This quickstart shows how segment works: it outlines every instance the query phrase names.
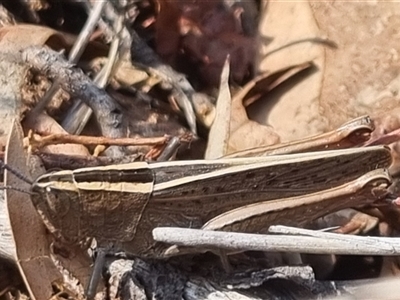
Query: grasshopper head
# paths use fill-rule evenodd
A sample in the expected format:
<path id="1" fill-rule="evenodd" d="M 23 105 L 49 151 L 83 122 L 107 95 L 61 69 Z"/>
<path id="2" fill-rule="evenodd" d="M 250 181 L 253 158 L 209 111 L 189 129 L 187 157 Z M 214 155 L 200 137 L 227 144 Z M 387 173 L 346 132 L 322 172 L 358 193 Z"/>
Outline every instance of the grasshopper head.
<path id="1" fill-rule="evenodd" d="M 51 173 L 40 176 L 32 185 L 31 189 L 33 193 L 32 198 L 34 204 L 39 214 L 43 220 L 47 228 L 58 238 L 69 243 L 76 243 L 85 238 L 79 235 L 79 222 L 78 218 L 73 211 L 74 207 L 72 206 L 78 201 L 79 195 L 76 193 L 69 193 L 61 188 L 59 184 L 68 179 L 67 175 L 62 177 L 52 175 L 57 173 L 55 173 Z"/>
<path id="2" fill-rule="evenodd" d="M 80 242 L 85 241 L 89 238 L 94 238 L 99 242 L 121 242 L 134 240 L 136 229 L 152 191 L 153 186 L 152 177 L 148 176 L 149 170 L 145 169 L 135 171 L 134 166 L 127 170 L 118 166 L 110 167 L 86 168 L 79 169 L 72 171 L 60 171 L 40 176 L 32 185 L 32 190 L 35 194 L 34 204 L 50 230 L 67 242 Z M 141 181 L 135 179 L 139 177 Z"/>

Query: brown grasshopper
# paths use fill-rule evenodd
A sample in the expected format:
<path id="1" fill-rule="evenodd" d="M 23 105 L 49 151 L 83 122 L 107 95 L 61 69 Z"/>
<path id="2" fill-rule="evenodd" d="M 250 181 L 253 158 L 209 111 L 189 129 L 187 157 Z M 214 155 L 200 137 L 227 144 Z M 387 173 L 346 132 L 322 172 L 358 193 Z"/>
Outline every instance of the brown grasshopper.
<path id="1" fill-rule="evenodd" d="M 159 162 L 154 163 L 138 162 L 127 164 L 55 172 L 43 175 L 36 179 L 32 185 L 33 201 L 40 215 L 51 232 L 61 240 L 67 243 L 79 243 L 93 237 L 101 244 L 110 242 L 117 245 L 122 249 L 135 255 L 164 257 L 165 246 L 154 243 L 151 234 L 153 228 L 171 226 L 179 227 L 202 228 L 204 224 L 232 210 L 239 216 L 241 211 L 249 212 L 246 206 L 261 202 L 300 196 L 320 192 L 344 185 L 371 171 L 389 166 L 391 162 L 391 155 L 388 148 L 381 146 L 372 147 L 298 154 L 212 160 Z M 346 201 L 347 195 L 326 204 L 330 200 L 313 201 L 310 206 L 327 208 L 317 213 L 309 214 L 308 221 L 340 209 L 371 203 L 384 193 L 371 194 L 372 189 L 376 192 L 376 188 L 384 190 L 391 180 L 385 171 L 378 171 L 368 177 L 364 185 L 351 191 L 355 195 L 363 190 L 363 196 Z M 354 122 L 344 125 L 336 131 L 336 140 L 332 138 L 332 133 L 323 135 L 319 142 L 334 148 L 350 136 L 355 140 L 365 139 L 365 133 L 372 127 L 369 118 L 360 118 Z M 289 199 L 277 214 L 280 218 L 275 218 L 276 224 L 286 224 L 285 219 L 295 223 L 295 214 L 300 211 Z M 271 220 L 265 213 L 258 222 L 261 226 L 248 225 L 251 219 L 248 215 L 240 221 L 242 229 L 253 232 L 261 232 L 270 222 L 264 222 L 260 220 Z M 220 223 L 212 229 L 222 229 L 226 227 Z M 314 149 L 322 148 L 314 139 Z M 294 142 L 295 151 L 303 144 Z M 383 183 L 385 187 L 372 187 Z M 368 200 L 364 193 L 372 195 Z M 293 207 L 290 218 L 286 217 Z M 305 215 L 299 212 L 299 217 Z"/>
<path id="2" fill-rule="evenodd" d="M 343 185 L 372 170 L 388 167 L 391 161 L 390 152 L 386 147 L 379 147 L 331 151 L 269 157 L 238 159 L 228 159 L 209 161 L 184 161 L 160 163 L 147 163 L 143 162 L 94 168 L 84 168 L 72 171 L 61 171 L 41 176 L 33 183 L 32 188 L 34 205 L 52 233 L 67 243 L 78 243 L 90 238 L 95 238 L 99 243 L 110 242 L 120 244 L 122 249 L 133 254 L 144 256 L 162 256 L 151 237 L 152 228 L 170 226 L 181 227 L 200 228 L 208 221 L 230 210 L 238 209 L 240 214 L 241 207 L 258 202 L 305 195 Z M 322 213 L 326 214 L 348 207 L 355 207 L 377 200 L 371 191 L 369 201 L 364 197 L 353 199 L 353 201 L 339 200 Z M 362 188 L 374 185 L 375 181 L 386 181 L 385 189 L 389 184 L 391 178 L 383 171 L 374 173 Z M 322 201 L 315 206 L 325 206 Z M 287 203 L 288 209 L 292 205 Z"/>
<path id="3" fill-rule="evenodd" d="M 50 173 L 38 177 L 31 186 L 33 203 L 47 227 L 60 241 L 71 244 L 82 243 L 94 237 L 100 246 L 110 242 L 120 249 L 139 256 L 164 257 L 169 254 L 166 245 L 153 241 L 151 233 L 153 228 L 169 226 L 228 230 L 232 229 L 253 232 L 263 232 L 270 224 L 292 224 L 299 220 L 301 225 L 316 218 L 343 208 L 362 206 L 383 198 L 391 177 L 381 168 L 387 168 L 391 162 L 390 150 L 382 145 L 374 147 L 298 154 L 212 160 L 160 162 L 152 163 L 139 162 Z M 329 144 L 334 148 L 347 137 L 355 134 L 356 140 L 365 139 L 365 132 L 369 130 L 369 122 L 361 122 L 360 126 L 348 131 L 337 140 L 321 139 L 313 144 L 316 149 L 323 144 Z M 267 203 L 275 204 L 275 209 L 251 209 Z M 286 199 L 279 208 L 277 199 Z M 294 146 L 294 151 L 299 151 L 298 143 Z"/>

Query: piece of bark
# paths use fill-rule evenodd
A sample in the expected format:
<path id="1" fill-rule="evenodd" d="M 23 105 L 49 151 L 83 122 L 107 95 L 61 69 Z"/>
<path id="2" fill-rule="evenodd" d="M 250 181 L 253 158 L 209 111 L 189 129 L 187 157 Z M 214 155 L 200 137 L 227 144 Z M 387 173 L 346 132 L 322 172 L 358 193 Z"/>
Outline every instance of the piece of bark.
<path id="1" fill-rule="evenodd" d="M 136 258 L 130 271 L 129 269 L 132 264 L 130 260 L 119 261 L 119 269 L 124 271 L 120 276 L 121 280 L 120 299 L 184 299 L 188 300 L 201 299 L 213 300 L 220 299 L 239 299 L 243 300 L 266 299 L 286 299 L 290 295 L 291 299 L 316 299 L 326 295 L 335 296 L 337 292 L 333 282 L 316 282 L 311 267 L 280 267 L 240 273 L 231 274 L 215 273 L 208 276 L 202 276 L 195 272 L 190 273 L 183 270 L 185 262 L 184 258 L 179 260 L 180 267 L 161 261 L 145 261 Z M 119 271 L 115 268 L 113 274 Z M 127 267 L 124 267 L 124 261 Z"/>
<path id="2" fill-rule="evenodd" d="M 3 83 L 1 88 L 2 94 L 0 110 L 0 118 L 2 122 L 0 133 L 0 144 L 5 146 L 14 118 L 20 119 L 26 108 L 25 104 L 26 92 L 24 90 L 26 73 L 28 69 L 27 65 L 22 63 L 18 51 L 32 45 L 43 45 L 47 43 L 51 40 L 59 40 L 59 47 L 66 47 L 67 45 L 62 36 L 58 34 L 53 30 L 41 27 L 29 25 L 19 25 L 17 26 L 7 26 L 0 28 L 0 81 Z"/>
<path id="3" fill-rule="evenodd" d="M 66 60 L 64 56 L 57 52 L 48 48 L 40 47 L 29 47 L 21 51 L 22 60 L 27 63 L 35 70 L 43 73 L 52 80 L 58 80 L 61 87 L 73 97 L 79 98 L 92 109 L 98 122 L 103 136 L 115 138 L 122 137 L 127 135 L 123 117 L 122 108 L 106 93 L 104 89 L 99 88 L 80 70 Z M 122 155 L 120 148 L 114 148 L 120 150 L 114 153 L 115 156 Z"/>

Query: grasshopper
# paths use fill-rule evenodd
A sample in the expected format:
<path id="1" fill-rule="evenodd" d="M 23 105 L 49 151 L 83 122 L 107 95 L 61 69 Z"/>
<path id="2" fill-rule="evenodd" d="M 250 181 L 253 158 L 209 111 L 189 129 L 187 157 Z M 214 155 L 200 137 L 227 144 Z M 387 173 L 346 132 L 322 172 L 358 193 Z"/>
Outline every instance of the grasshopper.
<path id="1" fill-rule="evenodd" d="M 298 221 L 300 225 L 336 210 L 370 204 L 386 196 L 386 188 L 390 183 L 390 176 L 381 168 L 387 168 L 391 162 L 390 150 L 382 145 L 373 147 L 297 154 L 211 160 L 159 162 L 152 163 L 138 162 L 127 164 L 62 171 L 44 174 L 35 179 L 31 185 L 32 199 L 37 211 L 47 227 L 59 241 L 70 244 L 84 243 L 91 238 L 95 238 L 100 246 L 109 243 L 126 252 L 140 256 L 164 257 L 181 253 L 171 251 L 167 245 L 155 242 L 152 237 L 152 228 L 166 226 L 262 232 L 271 224 L 292 224 Z M 369 130 L 370 124 L 364 120 L 359 126 L 349 130 L 347 125 L 339 132 L 347 132 L 339 140 L 352 136 L 361 128 L 362 135 L 356 134 L 356 140 L 365 139 L 364 133 Z M 335 148 L 339 143 L 328 134 L 323 136 L 322 142 Z M 300 149 L 296 143 L 294 151 Z"/>
<path id="2" fill-rule="evenodd" d="M 142 256 L 163 256 L 163 248 L 157 247 L 151 236 L 152 228 L 170 226 L 200 228 L 208 221 L 226 212 L 236 209 L 240 212 L 241 208 L 255 203 L 305 195 L 331 189 L 345 184 L 371 171 L 389 166 L 391 162 L 391 155 L 388 148 L 380 146 L 375 147 L 286 155 L 245 158 L 237 158 L 203 161 L 179 161 L 154 163 L 138 162 L 127 164 L 55 172 L 43 175 L 36 179 L 32 185 L 33 201 L 40 215 L 52 233 L 65 243 L 79 243 L 94 237 L 100 244 L 111 242 L 118 245 L 127 252 Z M 341 201 L 325 210 L 322 214 L 327 214 L 336 210 L 361 205 L 367 202 L 365 197 L 352 201 Z M 383 171 L 370 177 L 369 182 L 361 187 L 372 185 L 374 180 L 390 182 L 389 176 Z M 376 200 L 371 192 L 371 201 Z"/>

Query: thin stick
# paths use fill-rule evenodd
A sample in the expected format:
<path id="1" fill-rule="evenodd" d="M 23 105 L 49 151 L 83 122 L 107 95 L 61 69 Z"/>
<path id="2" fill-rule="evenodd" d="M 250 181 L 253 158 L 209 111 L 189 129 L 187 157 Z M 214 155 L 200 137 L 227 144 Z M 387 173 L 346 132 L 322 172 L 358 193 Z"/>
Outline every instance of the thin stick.
<path id="1" fill-rule="evenodd" d="M 131 59 L 138 64 L 142 64 L 147 68 L 148 72 L 162 79 L 165 86 L 169 86 L 172 95 L 176 100 L 181 108 L 191 130 L 195 135 L 197 134 L 196 117 L 194 111 L 192 100 L 195 91 L 185 76 L 173 70 L 170 66 L 163 63 L 154 52 L 139 36 L 132 28 L 128 29 L 125 25 L 121 33 L 121 34 L 126 43 L 130 44 L 133 58 Z M 105 9 L 104 13 L 108 19 L 114 21 L 119 15 L 110 2 Z"/>
<path id="2" fill-rule="evenodd" d="M 376 237 L 370 236 L 368 237 L 352 235 L 334 233 L 330 232 L 305 229 L 287 226 L 277 225 L 275 226 L 270 226 L 268 230 L 269 233 L 280 234 L 285 235 L 304 236 L 317 238 L 324 239 L 333 239 L 337 241 L 350 242 L 363 242 L 386 243 L 394 243 L 393 246 L 398 247 L 395 243 L 400 243 L 400 237 L 399 239 L 388 237 Z"/>
<path id="3" fill-rule="evenodd" d="M 134 146 L 140 146 L 147 145 L 151 146 L 156 145 L 162 145 L 168 142 L 170 138 L 169 136 L 160 137 L 140 138 L 110 138 L 106 137 L 86 136 L 82 136 L 66 134 L 53 134 L 46 136 L 42 136 L 34 134 L 28 137 L 29 145 L 35 148 L 40 148 L 48 145 L 55 144 L 63 144 L 70 143 L 74 144 L 91 145 L 101 145 Z"/>
<path id="4" fill-rule="evenodd" d="M 77 62 L 81 56 L 86 46 L 90 42 L 90 38 L 96 27 L 101 17 L 102 12 L 104 8 L 108 1 L 96 1 L 91 11 L 87 20 L 78 37 L 69 54 L 69 61 L 73 63 Z"/>
<path id="5" fill-rule="evenodd" d="M 236 251 L 293 252 L 297 253 L 324 254 L 355 255 L 400 255 L 400 239 L 394 238 L 361 237 L 347 236 L 347 240 L 328 238 L 320 238 L 305 236 L 269 235 L 200 230 L 201 229 L 193 229 L 166 227 L 161 227 L 153 229 L 153 237 L 156 241 L 185 246 L 209 249 L 221 248 Z M 330 234 L 337 236 L 345 236 L 338 234 Z"/>
<path id="6" fill-rule="evenodd" d="M 92 114 L 92 110 L 84 103 L 81 100 L 77 99 L 74 106 L 70 109 L 62 123 L 62 127 L 68 132 L 72 134 L 80 134 L 88 122 Z M 101 88 L 105 88 L 111 75 L 112 71 L 115 67 L 118 55 L 120 42 L 120 38 L 119 33 L 114 38 L 109 49 L 108 58 L 107 62 L 100 72 L 95 76 L 94 80 L 94 84 Z M 115 21 L 117 22 L 116 26 L 117 34 L 122 29 L 123 17 L 121 16 Z"/>
<path id="7" fill-rule="evenodd" d="M 94 30 L 104 8 L 106 1 L 98 1 L 94 7 L 91 11 L 89 16 L 85 24 L 72 48 L 69 54 L 68 61 L 72 64 L 76 64 L 80 58 L 86 46 L 90 42 L 90 37 Z M 45 94 L 36 106 L 33 108 L 28 117 L 33 119 L 40 113 L 41 113 L 48 104 L 59 90 L 60 88 L 60 84 L 59 79 L 56 79 L 50 88 Z"/>

